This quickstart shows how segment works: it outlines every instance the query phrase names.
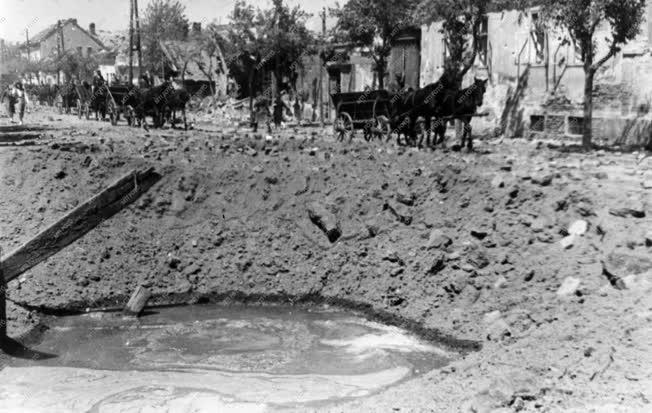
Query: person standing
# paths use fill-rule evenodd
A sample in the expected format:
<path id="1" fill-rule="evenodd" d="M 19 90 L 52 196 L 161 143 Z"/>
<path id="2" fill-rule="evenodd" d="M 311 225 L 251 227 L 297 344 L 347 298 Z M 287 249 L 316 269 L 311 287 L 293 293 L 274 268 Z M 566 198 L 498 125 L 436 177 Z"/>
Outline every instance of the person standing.
<path id="1" fill-rule="evenodd" d="M 100 88 L 105 85 L 105 81 L 100 70 L 97 70 L 93 78 L 93 86 L 94 94 Z"/>
<path id="2" fill-rule="evenodd" d="M 1 103 L 7 100 L 7 112 L 10 118 L 11 123 L 15 123 L 13 118 L 15 113 L 15 97 L 13 93 L 13 85 L 8 85 L 2 90 L 2 95 L 0 99 Z"/>
<path id="3" fill-rule="evenodd" d="M 19 117 L 19 125 L 23 125 L 23 120 L 26 106 L 29 102 L 28 96 L 21 81 L 15 83 L 11 93 L 14 97 L 13 105 L 10 98 L 10 113 L 12 124 L 13 122 L 13 116 L 16 110 L 15 107 L 16 105 Z"/>

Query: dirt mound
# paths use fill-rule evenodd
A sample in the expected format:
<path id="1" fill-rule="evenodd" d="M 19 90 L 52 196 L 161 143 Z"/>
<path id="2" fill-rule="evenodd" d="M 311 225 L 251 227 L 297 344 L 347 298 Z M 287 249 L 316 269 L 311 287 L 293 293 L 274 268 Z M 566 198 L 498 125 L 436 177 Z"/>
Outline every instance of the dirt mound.
<path id="1" fill-rule="evenodd" d="M 55 313 L 90 307 L 121 307 L 138 284 L 150 287 L 158 302 L 199 302 L 211 299 L 280 297 L 292 301 L 316 298 L 350 303 L 455 337 L 483 343 L 484 349 L 461 362 L 462 375 L 450 370 L 437 374 L 438 390 L 415 396 L 415 389 L 402 389 L 366 402 L 380 407 L 459 406 L 467 399 L 462 381 L 472 386 L 476 407 L 543 404 L 571 408 L 596 399 L 609 399 L 608 381 L 591 377 L 608 359 L 611 347 L 631 341 L 650 317 L 649 262 L 641 259 L 635 268 L 607 258 L 626 251 L 631 260 L 650 254 L 644 237 L 650 224 L 650 195 L 640 188 L 640 175 L 627 174 L 631 155 L 605 155 L 598 159 L 554 152 L 521 142 L 488 148 L 483 154 L 434 153 L 358 142 L 345 147 L 306 133 L 270 141 L 196 132 L 187 136 L 170 132 L 123 137 L 111 130 L 101 136 L 65 137 L 63 144 L 31 148 L 5 148 L 0 154 L 3 169 L 0 230 L 5 251 L 19 245 L 130 168 L 154 165 L 165 178 L 138 201 L 51 259 L 9 284 L 9 300 L 27 308 Z M 509 380 L 528 384 L 526 392 L 512 384 L 499 396 L 490 382 L 481 387 L 483 380 L 502 380 L 512 364 L 526 378 Z M 628 368 L 640 370 L 644 348 L 633 346 L 618 363 L 619 379 Z M 316 204 L 340 232 L 330 239 L 308 210 Z M 630 389 L 621 389 L 633 407 L 644 402 L 636 396 L 650 376 L 639 376 Z M 585 389 L 571 397 L 545 381 L 561 382 L 571 377 Z M 626 285 L 627 290 L 616 289 L 602 271 L 605 257 Z M 609 210 L 633 206 L 644 210 L 644 218 L 614 216 Z M 649 312 L 622 319 L 624 308 Z M 650 163 L 642 162 L 634 172 L 650 173 Z M 458 390 L 441 393 L 456 379 Z"/>

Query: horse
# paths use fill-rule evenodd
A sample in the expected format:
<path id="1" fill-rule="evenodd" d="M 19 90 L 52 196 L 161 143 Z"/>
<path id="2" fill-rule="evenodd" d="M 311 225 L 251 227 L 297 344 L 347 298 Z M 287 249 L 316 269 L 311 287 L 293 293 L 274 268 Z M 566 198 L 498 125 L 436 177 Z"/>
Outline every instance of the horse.
<path id="1" fill-rule="evenodd" d="M 172 92 L 166 100 L 165 114 L 172 127 L 174 127 L 176 120 L 176 111 L 180 111 L 182 115 L 182 119 L 184 126 L 184 130 L 188 130 L 186 111 L 186 106 L 191 97 L 189 93 L 182 83 L 176 82 L 171 82 Z"/>
<path id="2" fill-rule="evenodd" d="M 63 87 L 61 87 L 58 91 L 61 98 L 61 102 L 60 113 L 70 113 L 71 107 L 75 105 L 78 97 L 74 81 L 66 83 Z"/>
<path id="3" fill-rule="evenodd" d="M 463 122 L 464 128 L 461 144 L 462 149 L 466 145 L 469 151 L 473 151 L 472 130 L 470 122 L 478 107 L 482 106 L 486 89 L 487 79 L 481 79 L 475 78 L 473 84 L 466 88 L 457 91 L 451 90 L 447 90 L 444 95 L 439 111 L 435 114 L 436 121 L 433 128 L 435 135 L 435 145 L 440 143 L 444 146 L 445 134 L 448 122 L 455 120 L 459 120 Z"/>
<path id="4" fill-rule="evenodd" d="M 104 121 L 106 117 L 107 109 L 108 87 L 106 83 L 102 81 L 103 82 L 94 82 L 92 89 L 92 94 L 89 107 L 95 114 L 95 119 L 100 121 L 99 115 L 101 115 L 101 120 Z M 83 87 L 87 87 L 85 86 L 89 83 L 85 81 Z"/>
<path id="5" fill-rule="evenodd" d="M 439 112 L 441 97 L 447 89 L 446 83 L 443 77 L 437 81 L 415 90 L 411 89 L 404 90 L 394 94 L 390 100 L 390 107 L 392 108 L 391 123 L 392 128 L 397 130 L 399 134 L 399 144 L 401 131 L 405 131 L 406 141 L 410 138 L 416 144 L 417 125 L 423 124 L 423 133 L 419 143 L 419 147 L 423 142 L 423 134 L 428 135 L 428 141 L 430 140 L 429 133 L 431 126 L 431 119 L 435 113 Z"/>

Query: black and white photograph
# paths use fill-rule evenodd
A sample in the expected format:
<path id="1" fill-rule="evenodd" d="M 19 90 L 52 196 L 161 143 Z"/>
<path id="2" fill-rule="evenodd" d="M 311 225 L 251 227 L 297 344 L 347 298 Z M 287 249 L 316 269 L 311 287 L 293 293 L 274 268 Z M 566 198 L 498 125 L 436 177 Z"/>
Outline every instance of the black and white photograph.
<path id="1" fill-rule="evenodd" d="M 430 413 L 652 413 L 652 0 L 0 0 L 0 413 Z"/>

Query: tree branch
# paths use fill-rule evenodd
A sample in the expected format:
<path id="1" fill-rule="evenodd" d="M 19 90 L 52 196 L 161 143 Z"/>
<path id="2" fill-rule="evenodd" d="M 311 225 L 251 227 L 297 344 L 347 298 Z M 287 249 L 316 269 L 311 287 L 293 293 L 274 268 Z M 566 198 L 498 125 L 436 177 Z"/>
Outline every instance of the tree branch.
<path id="1" fill-rule="evenodd" d="M 463 68 L 460 73 L 460 78 L 464 79 L 464 77 L 473 65 L 476 59 L 478 50 L 478 33 L 479 27 L 481 23 L 482 18 L 482 14 L 483 13 L 479 12 L 474 22 L 472 31 L 473 39 L 472 53 L 470 57 L 464 64 Z"/>
<path id="2" fill-rule="evenodd" d="M 595 73 L 596 71 L 617 53 L 621 50 L 620 47 L 617 46 L 617 42 L 614 40 L 611 45 L 607 54 L 591 66 L 591 71 Z"/>

